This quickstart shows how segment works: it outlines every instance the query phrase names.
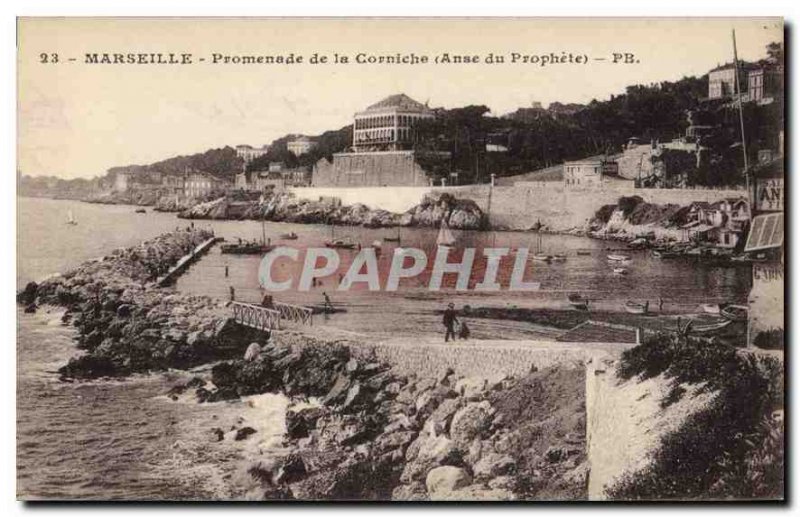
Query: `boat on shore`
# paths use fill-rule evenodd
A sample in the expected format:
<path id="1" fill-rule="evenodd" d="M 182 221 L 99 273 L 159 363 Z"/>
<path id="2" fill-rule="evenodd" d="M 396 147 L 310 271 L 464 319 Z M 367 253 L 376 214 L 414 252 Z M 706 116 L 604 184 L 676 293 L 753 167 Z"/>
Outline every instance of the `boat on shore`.
<path id="1" fill-rule="evenodd" d="M 606 256 L 609 261 L 620 262 L 625 262 L 630 260 L 630 257 L 626 255 L 616 254 L 610 254 Z"/>
<path id="2" fill-rule="evenodd" d="M 741 305 L 729 305 L 720 310 L 720 315 L 724 318 L 733 322 L 746 322 L 748 318 L 748 307 Z"/>
<path id="3" fill-rule="evenodd" d="M 298 235 L 294 232 L 288 232 L 290 233 L 286 233 L 279 235 L 280 239 L 285 240 L 294 240 L 298 239 Z"/>
<path id="4" fill-rule="evenodd" d="M 582 309 L 584 310 L 588 309 L 589 300 L 585 297 L 578 294 L 569 294 L 568 297 L 568 303 L 572 306 L 578 309 Z"/>
<path id="5" fill-rule="evenodd" d="M 699 323 L 696 321 L 691 321 L 690 333 L 701 334 L 709 333 L 717 331 L 722 329 L 728 326 L 734 322 L 723 318 L 718 320 L 704 323 Z"/>
<path id="6" fill-rule="evenodd" d="M 576 251 L 576 255 L 581 256 L 590 256 L 591 254 L 591 250 L 580 249 Z"/>
<path id="7" fill-rule="evenodd" d="M 146 209 L 142 208 L 140 208 L 135 210 L 135 213 L 143 214 L 146 213 Z"/>
<path id="8" fill-rule="evenodd" d="M 562 254 L 556 254 L 551 257 L 551 261 L 558 262 L 563 262 L 567 260 L 567 256 Z"/>
<path id="9" fill-rule="evenodd" d="M 643 304 L 629 300 L 625 303 L 624 307 L 626 311 L 631 314 L 647 314 L 649 310 L 649 304 L 645 303 Z"/>
<path id="10" fill-rule="evenodd" d="M 626 275 L 628 274 L 628 270 L 626 268 L 620 267 L 616 267 L 618 268 L 613 268 L 613 273 L 615 274 L 622 275 Z"/>
<path id="11" fill-rule="evenodd" d="M 703 313 L 710 314 L 714 314 L 719 315 L 724 305 L 720 304 L 714 304 L 709 303 L 705 304 L 701 304 L 700 307 Z"/>
<path id="12" fill-rule="evenodd" d="M 553 258 L 549 255 L 541 253 L 535 253 L 531 258 L 531 260 L 540 262 L 544 262 L 549 263 L 552 259 Z"/>

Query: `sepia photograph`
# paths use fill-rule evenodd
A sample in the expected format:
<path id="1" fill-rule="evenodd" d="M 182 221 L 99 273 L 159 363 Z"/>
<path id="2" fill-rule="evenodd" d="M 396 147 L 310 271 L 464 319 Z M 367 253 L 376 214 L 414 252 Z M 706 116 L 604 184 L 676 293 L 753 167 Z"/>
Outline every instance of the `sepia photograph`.
<path id="1" fill-rule="evenodd" d="M 785 502 L 785 290 L 784 195 L 786 78 L 783 17 L 692 18 L 391 18 L 29 17 L 16 19 L 16 498 L 21 501 L 166 501 L 597 502 Z"/>

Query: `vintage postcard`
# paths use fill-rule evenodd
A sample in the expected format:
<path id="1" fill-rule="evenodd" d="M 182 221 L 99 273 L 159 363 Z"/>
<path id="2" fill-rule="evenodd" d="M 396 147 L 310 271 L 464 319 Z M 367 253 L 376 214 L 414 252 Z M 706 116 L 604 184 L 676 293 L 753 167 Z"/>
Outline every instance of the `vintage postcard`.
<path id="1" fill-rule="evenodd" d="M 781 18 L 19 18 L 18 23 L 17 298 L 17 497 L 22 500 L 381 501 L 784 501 L 784 105 L 784 26 Z"/>

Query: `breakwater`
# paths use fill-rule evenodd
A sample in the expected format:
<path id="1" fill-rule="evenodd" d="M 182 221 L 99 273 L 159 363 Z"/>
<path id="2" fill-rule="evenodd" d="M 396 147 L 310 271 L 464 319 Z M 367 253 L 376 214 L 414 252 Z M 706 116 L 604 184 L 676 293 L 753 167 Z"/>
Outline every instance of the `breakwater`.
<path id="1" fill-rule="evenodd" d="M 69 272 L 53 277 L 38 284 L 31 282 L 17 296 L 18 301 L 31 313 L 40 305 L 60 306 L 68 309 L 63 319 L 78 329 L 78 347 L 84 354 L 69 361 L 60 371 L 63 377 L 91 378 L 165 369 L 170 367 L 185 368 L 219 358 L 230 357 L 240 352 L 238 337 L 249 333 L 230 321 L 224 303 L 207 297 L 183 295 L 158 288 L 158 281 L 183 259 L 214 236 L 210 232 L 190 228 L 168 233 L 130 248 L 117 250 L 103 258 L 87 262 Z"/>

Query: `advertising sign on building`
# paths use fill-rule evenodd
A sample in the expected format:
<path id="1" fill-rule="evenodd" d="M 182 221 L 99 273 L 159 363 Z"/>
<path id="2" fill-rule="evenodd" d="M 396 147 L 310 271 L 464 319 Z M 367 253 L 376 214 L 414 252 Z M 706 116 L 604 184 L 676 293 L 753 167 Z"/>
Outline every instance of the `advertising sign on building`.
<path id="1" fill-rule="evenodd" d="M 768 179 L 761 179 L 757 181 L 756 190 L 756 209 L 759 211 L 784 211 L 784 184 L 782 178 L 770 178 Z"/>

